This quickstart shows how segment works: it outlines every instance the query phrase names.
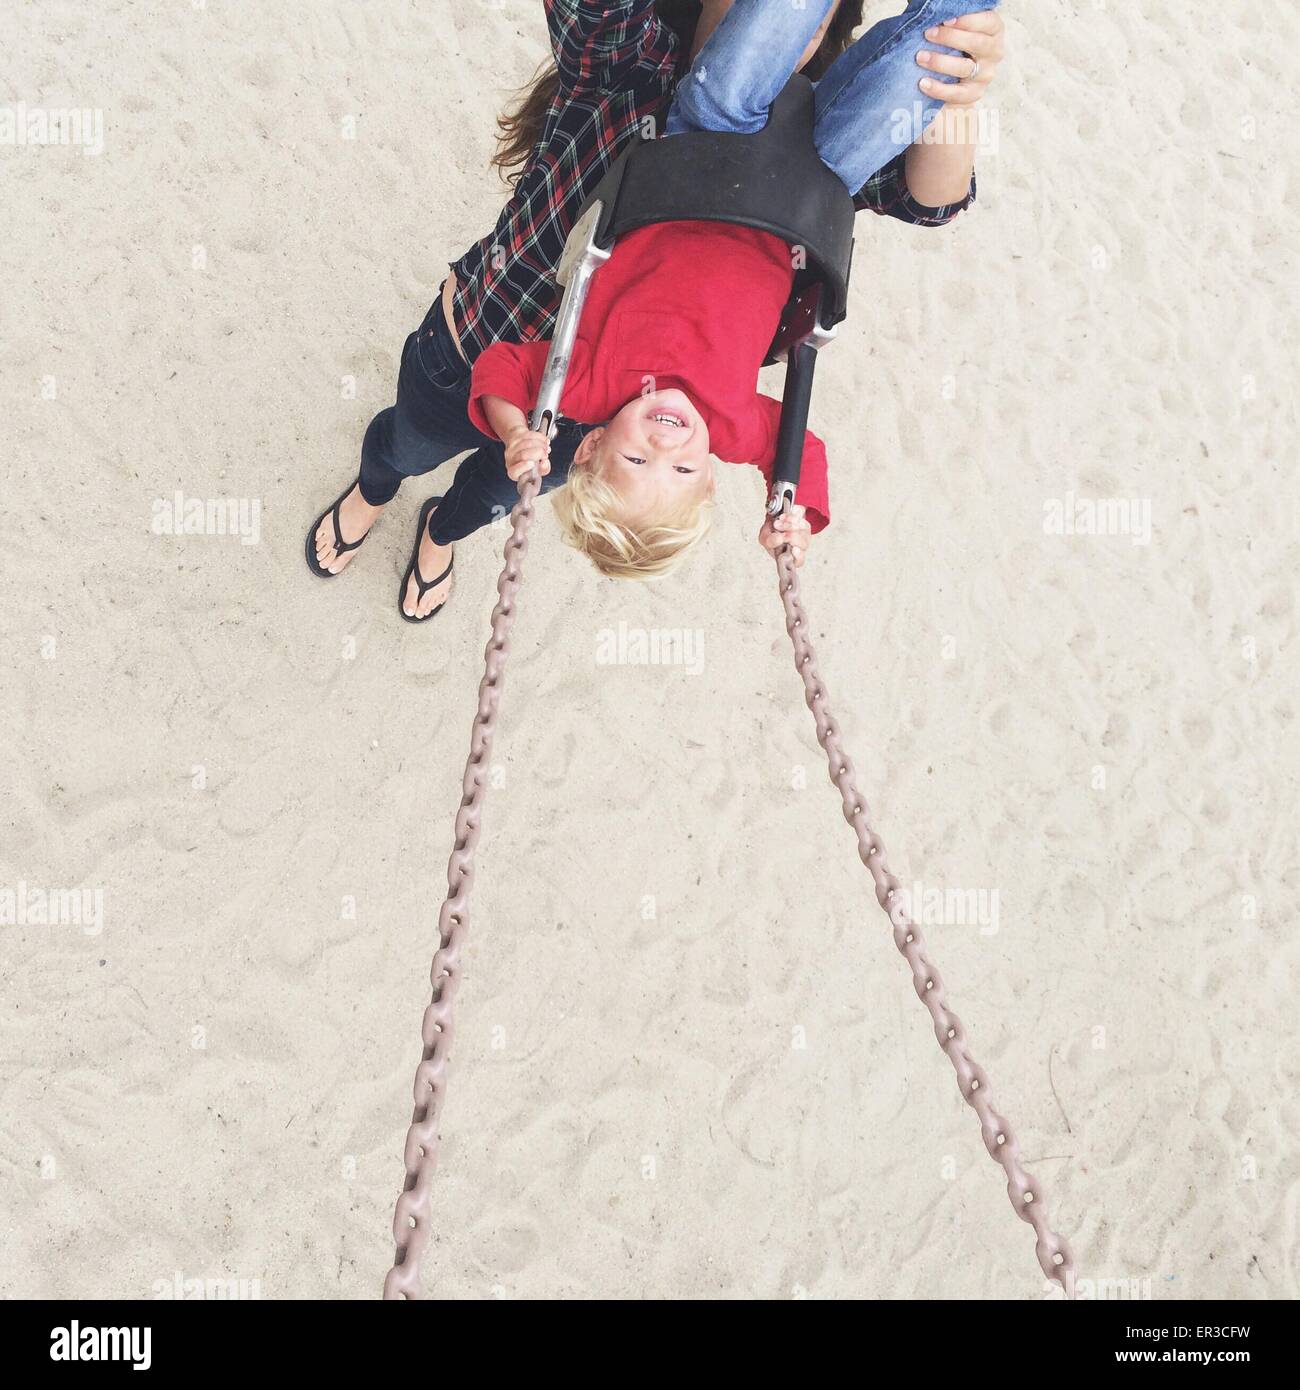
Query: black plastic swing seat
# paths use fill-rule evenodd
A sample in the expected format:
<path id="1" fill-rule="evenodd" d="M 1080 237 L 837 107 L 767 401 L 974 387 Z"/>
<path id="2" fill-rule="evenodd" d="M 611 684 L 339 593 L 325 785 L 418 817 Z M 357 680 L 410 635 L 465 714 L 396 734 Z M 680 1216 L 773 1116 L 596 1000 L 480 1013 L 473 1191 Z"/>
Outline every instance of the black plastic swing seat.
<path id="1" fill-rule="evenodd" d="M 688 220 L 720 221 L 771 232 L 802 252 L 803 268 L 798 270 L 788 312 L 811 284 L 822 285 L 818 317 L 822 328 L 829 330 L 845 318 L 853 248 L 854 202 L 844 183 L 819 160 L 813 139 L 814 93 L 810 81 L 796 73 L 776 99 L 764 129 L 754 134 L 690 132 L 659 139 L 634 142 L 602 179 L 590 200 L 604 203 L 595 234 L 596 243 L 607 249 L 621 235 L 654 223 Z"/>

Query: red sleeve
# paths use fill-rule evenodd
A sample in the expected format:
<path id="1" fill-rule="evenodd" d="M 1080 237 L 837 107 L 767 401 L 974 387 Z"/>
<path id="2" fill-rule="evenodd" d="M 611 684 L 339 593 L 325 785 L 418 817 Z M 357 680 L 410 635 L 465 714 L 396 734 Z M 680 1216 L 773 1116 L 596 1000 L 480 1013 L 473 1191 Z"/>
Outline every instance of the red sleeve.
<path id="1" fill-rule="evenodd" d="M 822 441 L 811 431 L 806 431 L 799 484 L 796 490 L 796 503 L 805 507 L 813 534 L 821 531 L 830 522 L 826 449 Z M 763 419 L 767 427 L 768 444 L 763 457 L 753 460 L 770 484 L 772 474 L 781 410 L 781 402 L 760 393 L 756 398 Z"/>
<path id="2" fill-rule="evenodd" d="M 482 398 L 489 395 L 503 398 L 521 409 L 526 416 L 530 416 L 539 391 L 550 343 L 507 344 L 498 342 L 490 346 L 477 358 L 472 370 L 469 415 L 471 423 L 488 438 L 496 438 L 483 409 Z"/>

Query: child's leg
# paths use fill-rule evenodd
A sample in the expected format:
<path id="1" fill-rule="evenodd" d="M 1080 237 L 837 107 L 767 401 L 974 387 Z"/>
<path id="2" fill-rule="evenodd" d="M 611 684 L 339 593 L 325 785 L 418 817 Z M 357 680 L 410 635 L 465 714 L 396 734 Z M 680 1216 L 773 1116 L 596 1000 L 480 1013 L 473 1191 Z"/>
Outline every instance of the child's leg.
<path id="1" fill-rule="evenodd" d="M 922 69 L 915 59 L 921 48 L 952 54 L 957 50 L 925 41 L 925 30 L 979 9 L 995 9 L 1000 0 L 909 0 L 906 12 L 875 24 L 833 63 L 816 89 L 816 141 L 822 160 L 855 193 L 875 173 L 919 137 L 943 103 L 918 88 L 922 75 L 949 82 L 959 80 Z"/>
<path id="2" fill-rule="evenodd" d="M 769 109 L 793 73 L 799 60 L 832 6 L 834 0 L 736 0 L 698 54 L 687 77 L 679 84 L 665 128 L 667 136 L 694 130 L 753 133 L 765 125 Z"/>

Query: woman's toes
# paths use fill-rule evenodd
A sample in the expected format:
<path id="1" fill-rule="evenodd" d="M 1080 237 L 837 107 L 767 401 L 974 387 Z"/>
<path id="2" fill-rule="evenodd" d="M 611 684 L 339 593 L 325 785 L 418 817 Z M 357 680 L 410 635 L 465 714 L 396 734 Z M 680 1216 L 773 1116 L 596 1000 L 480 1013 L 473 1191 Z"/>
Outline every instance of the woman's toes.
<path id="1" fill-rule="evenodd" d="M 407 616 L 415 618 L 426 618 L 449 597 L 450 583 L 445 581 L 427 592 L 421 597 L 417 597 L 418 589 L 413 577 L 409 582 L 403 598 L 402 607 Z"/>
<path id="2" fill-rule="evenodd" d="M 430 613 L 447 599 L 448 595 L 449 585 L 444 583 L 437 586 L 425 595 L 421 605 L 421 612 L 422 616 Z"/>

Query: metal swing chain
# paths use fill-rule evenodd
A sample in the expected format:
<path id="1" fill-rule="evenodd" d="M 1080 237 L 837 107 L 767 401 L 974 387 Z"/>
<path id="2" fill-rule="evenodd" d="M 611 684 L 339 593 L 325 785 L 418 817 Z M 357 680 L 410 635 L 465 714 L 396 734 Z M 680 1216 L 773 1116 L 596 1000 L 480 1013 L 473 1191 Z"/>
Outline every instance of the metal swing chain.
<path id="1" fill-rule="evenodd" d="M 534 472 L 521 481 L 501 572 L 463 784 L 463 795 L 455 818 L 455 842 L 448 866 L 448 891 L 439 914 L 439 944 L 431 965 L 432 998 L 422 1018 L 423 1050 L 414 1085 L 415 1108 L 404 1146 L 405 1182 L 394 1212 L 395 1257 L 384 1283 L 384 1299 L 421 1298 L 420 1265 L 430 1237 L 431 1186 L 438 1154 L 438 1120 L 445 1095 L 447 1055 L 453 1038 L 453 1007 L 460 980 L 460 957 L 466 931 L 486 780 L 519 584 L 540 480 Z M 941 977 L 926 958 L 923 935 L 906 913 L 897 878 L 889 871 L 881 840 L 869 826 L 869 808 L 855 785 L 853 764 L 839 746 L 839 726 L 828 711 L 800 597 L 797 572 L 788 546 L 776 556 L 788 632 L 831 777 L 841 794 L 845 817 L 857 833 L 860 856 L 875 881 L 877 899 L 893 924 L 895 944 L 912 969 L 914 986 L 934 1020 L 936 1037 L 955 1068 L 963 1095 L 978 1114 L 986 1148 L 1008 1175 L 1008 1195 L 1018 1215 L 1034 1227 L 1039 1265 L 1073 1297 L 1074 1261 L 1067 1242 L 1050 1229 L 1040 1187 L 1021 1167 L 1017 1140 L 1007 1121 L 993 1109 L 986 1076 L 967 1050 L 962 1022 L 946 1006 Z"/>
<path id="2" fill-rule="evenodd" d="M 856 833 L 860 857 L 874 880 L 877 900 L 893 926 L 894 943 L 911 968 L 915 990 L 932 1017 L 937 1040 L 955 1069 L 962 1095 L 978 1115 L 986 1149 L 1008 1176 L 1007 1194 L 1017 1214 L 1035 1229 L 1037 1260 L 1046 1275 L 1061 1285 L 1068 1297 L 1074 1297 L 1075 1267 L 1069 1244 L 1049 1227 L 1045 1201 L 1038 1183 L 1021 1166 L 1017 1139 L 1007 1120 L 994 1109 L 987 1076 L 969 1052 L 962 1022 L 946 1003 L 942 978 L 928 959 L 922 931 L 910 918 L 897 877 L 889 869 L 882 840 L 870 826 L 870 809 L 856 784 L 853 763 L 841 747 L 839 726 L 829 711 L 801 600 L 797 570 L 788 544 L 776 556 L 786 627 L 793 646 L 796 668 L 804 682 L 806 703 L 814 716 L 819 743 L 827 755 L 829 775 L 842 797 L 843 814 Z"/>
<path id="3" fill-rule="evenodd" d="M 519 482 L 519 500 L 512 514 L 512 530 L 504 548 L 504 565 L 496 586 L 499 596 L 491 617 L 491 628 L 463 783 L 463 795 L 455 817 L 454 847 L 448 865 L 448 890 L 438 920 L 439 944 L 431 965 L 432 998 L 422 1018 L 423 1054 L 414 1081 L 415 1108 L 404 1146 L 405 1182 L 394 1212 L 395 1257 L 384 1283 L 384 1299 L 421 1299 L 420 1263 L 430 1237 L 431 1186 L 438 1153 L 438 1121 L 445 1094 L 447 1055 L 453 1039 L 453 1007 L 461 976 L 461 953 L 466 933 L 487 773 L 515 610 L 515 602 L 541 480 L 534 471 Z"/>

